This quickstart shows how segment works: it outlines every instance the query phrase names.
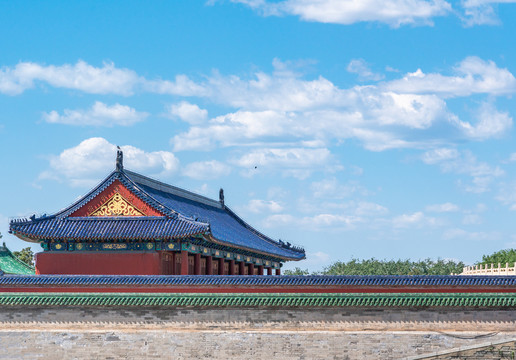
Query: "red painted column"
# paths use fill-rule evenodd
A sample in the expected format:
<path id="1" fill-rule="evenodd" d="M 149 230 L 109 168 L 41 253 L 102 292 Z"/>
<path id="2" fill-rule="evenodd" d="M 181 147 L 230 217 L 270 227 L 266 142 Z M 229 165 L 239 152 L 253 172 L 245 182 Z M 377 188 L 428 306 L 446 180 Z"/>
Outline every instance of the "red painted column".
<path id="1" fill-rule="evenodd" d="M 194 255 L 194 275 L 200 275 L 201 273 L 201 254 L 199 253 L 195 254 Z"/>
<path id="2" fill-rule="evenodd" d="M 219 264 L 219 275 L 224 275 L 224 260 L 225 259 L 221 258 L 219 260 L 218 258 Z"/>
<path id="3" fill-rule="evenodd" d="M 281 275 L 281 270 L 282 269 L 278 268 L 275 270 L 276 274 L 277 275 Z"/>
<path id="4" fill-rule="evenodd" d="M 263 265 L 259 265 L 261 266 L 258 266 L 258 275 L 263 275 L 264 273 L 264 269 Z"/>
<path id="5" fill-rule="evenodd" d="M 242 261 L 243 262 L 239 262 L 239 275 L 244 275 L 245 273 L 245 269 L 244 271 L 245 265 L 246 264 Z"/>
<path id="6" fill-rule="evenodd" d="M 229 275 L 235 275 L 235 260 L 230 260 L 229 267 Z"/>
<path id="7" fill-rule="evenodd" d="M 171 273 L 169 274 L 174 275 L 176 274 L 175 270 L 176 272 L 175 266 L 176 268 L 176 264 L 175 253 L 173 252 L 171 252 L 171 263 L 172 261 L 171 268 Z"/>
<path id="8" fill-rule="evenodd" d="M 250 263 L 249 266 L 249 275 L 254 275 L 254 264 Z"/>
<path id="9" fill-rule="evenodd" d="M 268 267 L 267 270 L 267 275 L 273 275 L 273 272 L 271 267 Z"/>
<path id="10" fill-rule="evenodd" d="M 206 261 L 207 275 L 213 275 L 213 265 L 212 260 L 213 260 L 212 256 L 207 256 L 206 259 Z"/>
<path id="11" fill-rule="evenodd" d="M 182 250 L 181 253 L 181 275 L 188 275 L 188 251 Z"/>

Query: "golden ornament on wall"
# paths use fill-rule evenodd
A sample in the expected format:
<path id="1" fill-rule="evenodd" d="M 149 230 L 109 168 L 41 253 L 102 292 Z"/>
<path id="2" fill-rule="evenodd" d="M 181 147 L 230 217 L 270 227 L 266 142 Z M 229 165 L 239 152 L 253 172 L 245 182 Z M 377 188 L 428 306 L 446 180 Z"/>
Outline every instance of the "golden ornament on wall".
<path id="1" fill-rule="evenodd" d="M 96 210 L 88 216 L 144 216 L 144 214 L 137 209 L 122 197 L 120 193 L 116 192 L 109 200 Z"/>

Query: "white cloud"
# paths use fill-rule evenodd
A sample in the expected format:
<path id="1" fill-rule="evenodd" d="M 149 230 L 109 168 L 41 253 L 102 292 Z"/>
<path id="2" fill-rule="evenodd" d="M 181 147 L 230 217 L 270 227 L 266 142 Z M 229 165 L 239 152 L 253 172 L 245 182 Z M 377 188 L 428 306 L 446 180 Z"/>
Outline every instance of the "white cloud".
<path id="1" fill-rule="evenodd" d="M 347 25 L 359 22 L 382 22 L 394 27 L 406 24 L 432 24 L 431 18 L 444 15 L 451 11 L 451 5 L 443 0 L 432 0 L 428 1 L 420 0 L 364 0 L 360 1 L 346 0 L 288 0 L 276 2 L 268 2 L 264 0 L 233 0 L 233 2 L 243 3 L 259 11 L 265 16 L 296 15 L 306 21 L 313 21 L 325 23 L 334 23 Z"/>
<path id="2" fill-rule="evenodd" d="M 452 120 L 464 133 L 464 134 L 470 138 L 480 140 L 496 137 L 503 135 L 512 127 L 512 117 L 506 112 L 500 112 L 490 103 L 485 102 L 481 105 L 475 115 L 477 121 L 475 125 L 473 125 L 468 122 L 461 121 L 454 116 Z"/>
<path id="3" fill-rule="evenodd" d="M 482 217 L 480 215 L 476 214 L 467 214 L 463 216 L 462 223 L 465 225 L 478 225 L 482 223 L 483 221 Z"/>
<path id="4" fill-rule="evenodd" d="M 494 8 L 493 5 L 502 4 L 516 3 L 516 0 L 462 0 L 461 4 L 464 10 L 465 16 L 464 20 L 465 24 L 469 26 L 476 25 L 494 25 L 499 24 L 499 20 Z"/>
<path id="5" fill-rule="evenodd" d="M 133 70 L 115 67 L 113 62 L 105 62 L 102 67 L 95 67 L 81 60 L 75 64 L 51 65 L 47 66 L 32 62 L 22 62 L 13 67 L 3 66 L 0 70 L 0 93 L 11 95 L 18 95 L 33 87 L 39 82 L 58 88 L 71 89 L 93 94 L 114 94 L 126 96 L 132 95 L 138 89 L 153 93 L 187 96 L 208 96 L 208 90 L 201 84 L 196 83 L 185 75 L 177 75 L 173 81 L 167 80 L 148 80 L 140 76 Z"/>
<path id="6" fill-rule="evenodd" d="M 439 148 L 429 151 L 425 152 L 422 157 L 423 161 L 428 164 L 436 164 L 449 161 L 455 159 L 457 159 L 460 155 L 459 151 L 455 149 L 447 148 Z"/>
<path id="7" fill-rule="evenodd" d="M 362 186 L 355 182 L 350 182 L 343 184 L 339 183 L 335 177 L 329 177 L 331 178 L 326 178 L 320 181 L 312 182 L 310 189 L 312 190 L 314 198 L 321 198 L 340 199 L 348 197 L 355 193 L 366 194 L 367 190 Z"/>
<path id="8" fill-rule="evenodd" d="M 460 152 L 455 149 L 445 148 L 441 148 L 425 152 L 422 156 L 423 163 L 438 165 L 444 173 L 450 173 L 463 174 L 472 177 L 472 181 L 469 185 L 460 183 L 466 192 L 482 193 L 490 190 L 490 186 L 494 179 L 504 175 L 504 171 L 498 166 L 494 167 L 484 162 L 479 162 L 473 154 L 469 151 Z"/>
<path id="9" fill-rule="evenodd" d="M 360 217 L 348 215 L 331 214 L 327 213 L 322 213 L 311 216 L 301 217 L 293 216 L 289 214 L 277 214 L 267 217 L 264 221 L 264 226 L 269 227 L 274 227 L 295 226 L 311 230 L 325 228 L 332 231 L 347 230 L 354 228 L 356 224 L 364 221 Z"/>
<path id="10" fill-rule="evenodd" d="M 204 123 L 208 116 L 207 110 L 199 108 L 199 106 L 190 103 L 183 100 L 182 102 L 175 104 L 170 105 L 168 108 L 168 114 L 173 117 L 176 117 L 184 121 L 194 125 Z"/>
<path id="11" fill-rule="evenodd" d="M 55 111 L 43 114 L 43 119 L 50 123 L 57 123 L 80 126 L 104 126 L 108 127 L 117 125 L 126 126 L 130 126 L 137 122 L 144 120 L 149 114 L 144 112 L 139 112 L 129 106 L 121 105 L 117 103 L 113 106 L 109 106 L 101 102 L 97 101 L 89 110 L 73 110 L 65 109 L 62 115 Z"/>
<path id="12" fill-rule="evenodd" d="M 40 175 L 40 179 L 53 179 L 68 182 L 73 186 L 91 186 L 102 177 L 114 169 L 116 153 L 116 145 L 110 143 L 103 138 L 96 138 L 85 139 L 79 145 L 65 150 L 60 155 L 50 157 L 50 169 Z M 173 153 L 163 151 L 151 152 L 147 152 L 132 146 L 127 145 L 121 147 L 124 153 L 124 167 L 141 172 L 150 176 L 169 176 L 175 174 L 179 168 L 179 160 L 175 157 Z"/>
<path id="13" fill-rule="evenodd" d="M 299 74 L 286 70 L 286 64 L 276 59 L 272 62 L 275 70 L 272 75 L 261 72 L 254 73 L 254 78 L 248 80 L 235 76 L 224 76 L 217 73 L 210 77 L 205 85 L 209 90 L 209 97 L 219 102 L 238 108 L 243 108 L 254 111 L 263 109 L 281 111 L 290 111 L 320 108 L 325 108 L 330 105 L 346 101 L 346 92 L 338 88 L 330 81 L 320 76 L 314 80 L 303 80 Z"/>
<path id="14" fill-rule="evenodd" d="M 183 169 L 182 173 L 186 176 L 195 179 L 200 180 L 204 180 L 213 179 L 228 175 L 231 171 L 231 168 L 227 165 L 221 162 L 214 160 L 206 161 L 190 163 Z"/>
<path id="15" fill-rule="evenodd" d="M 384 215 L 388 213 L 389 211 L 387 208 L 381 205 L 374 203 L 361 201 L 356 205 L 355 214 L 358 216 L 375 216 Z"/>
<path id="16" fill-rule="evenodd" d="M 312 80 L 304 80 L 300 74 L 288 70 L 287 64 L 274 60 L 275 71 L 271 74 L 259 72 L 249 79 L 233 76 L 224 76 L 217 73 L 207 79 L 203 86 L 211 100 L 238 110 L 211 119 L 203 126 L 192 126 L 188 131 L 175 135 L 171 140 L 174 151 L 191 150 L 210 150 L 220 146 L 224 147 L 248 145 L 260 139 L 280 138 L 284 141 L 318 141 L 326 144 L 332 140 L 359 139 L 368 150 L 379 151 L 393 148 L 424 147 L 445 140 L 442 132 L 424 132 L 436 124 L 457 128 L 468 138 L 482 140 L 503 135 L 512 126 L 512 120 L 507 113 L 496 111 L 492 105 L 484 104 L 477 113 L 477 122 L 473 124 L 460 119 L 448 110 L 445 98 L 456 96 L 468 96 L 480 93 L 498 96 L 510 94 L 516 90 L 516 79 L 507 69 L 498 68 L 494 62 L 471 57 L 463 60 L 456 68 L 457 76 L 447 76 L 439 74 L 410 74 L 401 79 L 381 84 L 342 89 L 323 77 Z"/>
<path id="17" fill-rule="evenodd" d="M 424 215 L 424 213 L 419 211 L 411 214 L 405 214 L 397 216 L 393 218 L 392 223 L 395 228 L 400 228 L 419 227 L 430 224 L 435 224 L 437 219 L 429 217 Z"/>
<path id="18" fill-rule="evenodd" d="M 104 63 L 102 67 L 95 67 L 90 65 L 83 61 L 79 61 L 74 65 L 66 64 L 59 66 L 50 65 L 46 66 L 30 62 L 22 62 L 13 67 L 3 67 L 0 71 L 0 93 L 11 95 L 16 95 L 20 94 L 26 90 L 35 86 L 35 82 L 42 82 L 58 88 L 63 88 L 72 89 L 94 94 L 108 94 L 129 95 L 133 93 L 135 87 L 141 80 L 134 71 L 127 69 L 117 69 L 113 63 Z"/>
<path id="19" fill-rule="evenodd" d="M 272 200 L 267 200 L 253 199 L 249 201 L 250 202 L 246 205 L 246 209 L 251 212 L 255 213 L 272 212 L 274 213 L 283 211 L 283 206 L 277 202 Z"/>
<path id="20" fill-rule="evenodd" d="M 204 85 L 196 83 L 185 75 L 180 74 L 176 76 L 174 81 L 166 80 L 147 80 L 142 83 L 143 89 L 149 92 L 161 94 L 175 95 L 188 96 L 209 96 L 209 91 Z"/>
<path id="21" fill-rule="evenodd" d="M 511 182 L 513 183 L 502 183 L 499 187 L 497 197 L 495 198 L 503 204 L 509 207 L 510 210 L 515 211 L 516 211 L 516 182 Z"/>
<path id="22" fill-rule="evenodd" d="M 444 240 L 459 240 L 480 241 L 488 241 L 500 239 L 501 235 L 497 232 L 471 232 L 458 228 L 453 229 L 448 229 L 443 235 Z"/>
<path id="23" fill-rule="evenodd" d="M 409 73 L 401 79 L 388 82 L 383 85 L 386 89 L 400 93 L 421 94 L 438 94 L 444 97 L 449 97 L 468 96 L 474 94 L 481 94 L 502 95 L 511 94 L 516 91 L 516 79 L 510 71 L 504 68 L 500 68 L 492 61 L 485 61 L 477 57 L 466 57 L 455 69 L 456 76 L 447 76 L 436 73 L 425 74 L 419 69 L 413 73 Z"/>
<path id="24" fill-rule="evenodd" d="M 285 176 L 292 176 L 301 179 L 308 177 L 314 169 L 326 170 L 336 169 L 331 166 L 331 155 L 329 150 L 325 148 L 318 148 L 314 149 L 306 148 L 270 148 L 268 149 L 256 149 L 238 158 L 233 160 L 234 164 L 243 168 L 244 174 L 250 176 L 258 173 L 272 171 L 279 171 Z"/>
<path id="25" fill-rule="evenodd" d="M 426 210 L 430 212 L 435 212 L 439 213 L 448 212 L 455 212 L 459 211 L 459 207 L 455 204 L 448 202 L 447 203 L 430 205 L 426 207 Z"/>
<path id="26" fill-rule="evenodd" d="M 362 59 L 354 59 L 350 61 L 347 67 L 347 72 L 354 73 L 358 74 L 360 80 L 364 81 L 369 80 L 377 81 L 382 79 L 385 77 L 381 74 L 373 73 L 368 64 Z"/>

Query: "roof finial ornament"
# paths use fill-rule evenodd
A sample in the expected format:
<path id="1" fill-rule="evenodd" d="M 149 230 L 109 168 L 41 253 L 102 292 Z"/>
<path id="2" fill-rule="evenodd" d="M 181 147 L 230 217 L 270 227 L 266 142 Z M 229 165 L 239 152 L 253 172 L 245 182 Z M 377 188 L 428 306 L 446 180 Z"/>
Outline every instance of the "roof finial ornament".
<path id="1" fill-rule="evenodd" d="M 222 206 L 224 207 L 224 190 L 221 188 L 220 187 L 219 194 L 219 200 Z"/>
<path id="2" fill-rule="evenodd" d="M 116 170 L 119 171 L 123 170 L 123 152 L 120 147 L 121 146 L 117 146 L 117 150 L 116 165 Z"/>

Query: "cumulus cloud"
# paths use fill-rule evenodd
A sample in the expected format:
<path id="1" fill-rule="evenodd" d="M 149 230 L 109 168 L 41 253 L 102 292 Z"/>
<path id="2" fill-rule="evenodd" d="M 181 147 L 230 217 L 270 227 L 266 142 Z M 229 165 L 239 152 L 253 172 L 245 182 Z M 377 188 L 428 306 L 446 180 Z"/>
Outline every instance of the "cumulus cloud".
<path id="1" fill-rule="evenodd" d="M 438 219 L 425 215 L 423 212 L 420 211 L 409 214 L 404 214 L 397 216 L 392 219 L 392 224 L 394 228 L 410 228 L 415 227 L 417 228 L 425 226 L 432 226 L 437 225 L 440 223 Z"/>
<path id="2" fill-rule="evenodd" d="M 477 111 L 474 116 L 477 120 L 475 124 L 459 120 L 457 117 L 452 117 L 452 122 L 456 124 L 457 126 L 467 137 L 478 140 L 482 140 L 490 138 L 502 136 L 512 127 L 512 117 L 506 112 L 500 112 L 490 103 L 484 102 Z"/>
<path id="3" fill-rule="evenodd" d="M 398 27 L 405 24 L 432 24 L 433 17 L 446 15 L 451 9 L 451 5 L 443 0 L 387 0 L 383 1 L 375 0 L 364 0 L 360 1 L 346 0 L 287 0 L 276 2 L 261 0 L 233 0 L 233 2 L 243 3 L 267 16 L 295 15 L 306 21 L 342 24 L 347 25 L 359 22 L 378 22 L 387 24 L 393 27 Z"/>
<path id="4" fill-rule="evenodd" d="M 362 59 L 354 59 L 350 61 L 347 67 L 347 71 L 351 73 L 355 73 L 358 75 L 359 79 L 363 81 L 368 80 L 378 81 L 385 77 L 381 74 L 374 73 L 369 67 L 369 65 Z"/>
<path id="5" fill-rule="evenodd" d="M 0 69 L 0 93 L 8 95 L 18 95 L 31 88 L 35 87 L 37 83 L 47 84 L 53 87 L 76 90 L 92 94 L 113 94 L 127 96 L 131 95 L 137 90 L 154 93 L 187 96 L 207 96 L 208 92 L 202 84 L 197 84 L 185 75 L 177 75 L 174 80 L 168 80 L 156 79 L 150 80 L 138 75 L 135 71 L 124 68 L 117 68 L 113 62 L 105 62 L 102 67 L 95 67 L 81 60 L 75 64 L 51 65 L 44 65 L 32 62 L 21 62 L 12 67 L 5 66 Z"/>
<path id="6" fill-rule="evenodd" d="M 358 216 L 378 216 L 387 214 L 389 211 L 387 208 L 381 205 L 374 203 L 362 201 L 361 201 L 356 204 L 355 210 L 355 214 Z"/>
<path id="7" fill-rule="evenodd" d="M 496 232 L 472 232 L 457 228 L 446 230 L 442 237 L 446 240 L 458 240 L 481 241 L 487 241 L 496 240 L 501 237 L 500 233 Z"/>
<path id="8" fill-rule="evenodd" d="M 440 148 L 425 152 L 422 156 L 422 161 L 428 164 L 438 165 L 444 173 L 450 173 L 463 174 L 472 177 L 471 183 L 467 184 L 461 184 L 464 190 L 469 192 L 480 193 L 486 192 L 490 190 L 490 186 L 494 179 L 503 175 L 504 171 L 498 166 L 494 167 L 484 162 L 479 162 L 473 154 L 469 151 L 458 152 L 458 150 L 449 148 Z"/>
<path id="9" fill-rule="evenodd" d="M 275 201 L 271 200 L 251 199 L 247 205 L 246 204 L 246 209 L 251 212 L 256 213 L 272 212 L 274 213 L 283 211 L 283 206 L 279 203 Z"/>
<path id="10" fill-rule="evenodd" d="M 109 171 L 114 169 L 116 152 L 116 145 L 109 143 L 105 138 L 95 137 L 84 140 L 77 146 L 64 150 L 61 154 L 50 157 L 50 168 L 46 171 L 40 174 L 40 179 L 51 179 L 69 182 L 73 186 L 91 186 Z M 179 170 L 179 160 L 170 152 L 161 151 L 153 152 L 148 152 L 132 146 L 127 145 L 121 147 L 124 152 L 124 166 L 130 169 L 141 172 L 150 176 L 156 176 L 158 177 L 174 175 Z"/>
<path id="11" fill-rule="evenodd" d="M 185 101 L 183 101 L 176 104 L 173 104 L 168 107 L 168 114 L 172 117 L 181 119 L 181 120 L 194 125 L 200 124 L 205 122 L 208 116 L 207 110 L 199 108 L 196 104 L 192 104 Z"/>
<path id="12" fill-rule="evenodd" d="M 459 211 L 459 207 L 455 204 L 448 202 L 447 203 L 437 204 L 430 205 L 426 207 L 426 210 L 430 212 L 444 213 L 447 212 L 455 212 Z"/>
<path id="13" fill-rule="evenodd" d="M 450 76 L 435 73 L 425 74 L 421 71 L 384 83 L 343 89 L 321 76 L 306 80 L 303 75 L 292 69 L 292 64 L 274 60 L 272 73 L 258 72 L 249 77 L 225 76 L 215 72 L 198 83 L 184 75 L 179 75 L 173 80 L 149 80 L 137 75 L 134 71 L 116 67 L 110 62 L 98 68 L 81 61 L 74 65 L 48 66 L 28 62 L 0 69 L 0 92 L 13 95 L 18 94 L 40 82 L 57 87 L 73 89 L 90 93 L 130 95 L 137 91 L 145 91 L 186 96 L 203 97 L 215 103 L 234 109 L 230 112 L 210 119 L 206 110 L 186 101 L 170 105 L 168 115 L 182 119 L 191 125 L 189 129 L 174 136 L 171 140 L 174 151 L 191 150 L 211 150 L 218 147 L 250 145 L 278 139 L 292 147 L 294 142 L 318 142 L 320 147 L 327 147 L 330 142 L 357 138 L 366 149 L 377 151 L 396 148 L 423 147 L 442 140 L 436 132 L 424 131 L 444 122 L 459 129 L 468 138 L 482 140 L 503 135 L 512 126 L 512 118 L 505 112 L 496 110 L 491 103 L 482 106 L 474 123 L 460 119 L 448 110 L 445 98 L 483 94 L 496 96 L 512 94 L 516 87 L 515 77 L 506 69 L 500 68 L 494 62 L 472 57 L 463 60 L 454 70 L 454 74 Z M 86 122 L 98 125 L 117 122 L 128 123 L 115 116 L 116 112 L 131 112 L 131 108 L 124 108 L 120 105 L 102 107 L 101 103 L 89 110 L 66 110 L 62 115 L 56 111 L 43 115 L 48 121 L 68 123 Z M 366 77 L 375 77 L 364 62 L 355 60 L 348 68 Z M 129 113 L 130 122 L 144 117 L 144 113 Z M 104 117 L 111 121 L 98 120 Z"/>
<path id="14" fill-rule="evenodd" d="M 149 114 L 145 112 L 137 112 L 134 108 L 116 103 L 115 105 L 109 106 L 101 102 L 97 101 L 89 110 L 75 110 L 65 109 L 61 116 L 56 110 L 43 114 L 43 119 L 50 123 L 56 123 L 80 126 L 104 126 L 109 127 L 117 125 L 124 126 L 129 126 L 145 119 Z"/>
<path id="15" fill-rule="evenodd" d="M 232 161 L 236 165 L 243 168 L 243 174 L 249 176 L 256 174 L 273 170 L 281 172 L 285 176 L 292 176 L 301 179 L 308 177 L 313 171 L 317 169 L 321 170 L 327 168 L 331 171 L 331 166 L 332 158 L 329 150 L 325 148 L 318 148 L 314 149 L 304 148 L 268 148 L 264 149 L 256 149 Z"/>
<path id="16" fill-rule="evenodd" d="M 143 81 L 142 86 L 144 90 L 149 92 L 161 94 L 175 95 L 188 96 L 209 96 L 209 90 L 203 85 L 197 83 L 185 75 L 182 74 L 175 77 L 174 81 L 166 80 L 158 79 L 160 80 L 147 80 Z"/>
<path id="17" fill-rule="evenodd" d="M 355 228 L 356 225 L 364 220 L 358 216 L 324 213 L 311 216 L 299 217 L 288 214 L 277 214 L 267 217 L 264 222 L 264 226 L 269 227 L 274 227 L 295 226 L 311 230 L 325 228 L 330 231 L 349 230 Z"/>
<path id="18" fill-rule="evenodd" d="M 27 89 L 34 87 L 36 82 L 41 82 L 59 88 L 63 88 L 72 89 L 94 94 L 108 94 L 129 95 L 133 93 L 135 86 L 142 80 L 133 70 L 116 68 L 113 63 L 104 63 L 102 67 L 95 67 L 83 61 L 78 61 L 75 65 L 65 64 L 60 66 L 50 65 L 46 66 L 31 62 L 22 62 L 13 67 L 4 67 L 0 69 L 0 92 L 9 95 L 19 95 Z"/>
<path id="19" fill-rule="evenodd" d="M 437 124 L 444 124 L 460 131 L 466 137 L 476 140 L 483 140 L 505 134 L 512 127 L 512 118 L 506 113 L 495 109 L 491 102 L 483 104 L 476 114 L 476 121 L 470 122 L 461 119 L 447 109 L 446 98 L 484 94 L 496 96 L 512 94 L 516 89 L 516 79 L 507 69 L 500 68 L 493 62 L 470 57 L 463 60 L 454 70 L 457 74 L 448 76 L 435 73 L 426 75 L 420 71 L 407 75 L 400 79 L 375 85 L 363 86 L 342 89 L 323 77 L 307 81 L 299 74 L 288 70 L 287 65 L 278 60 L 274 61 L 275 71 L 271 74 L 259 72 L 248 79 L 235 76 L 224 76 L 217 73 L 207 79 L 203 86 L 209 90 L 207 96 L 214 101 L 238 110 L 218 116 L 175 136 L 171 140 L 174 151 L 191 150 L 210 150 L 219 146 L 223 147 L 247 145 L 261 139 L 280 138 L 284 141 L 315 140 L 326 144 L 332 140 L 359 139 L 368 150 L 379 151 L 395 148 L 423 147 L 441 140 L 424 131 Z"/>
<path id="20" fill-rule="evenodd" d="M 499 187 L 497 197 L 495 198 L 503 204 L 509 207 L 510 210 L 515 211 L 516 211 L 516 182 L 511 182 L 513 183 L 502 183 Z"/>
<path id="21" fill-rule="evenodd" d="M 494 25 L 499 24 L 499 19 L 495 11 L 494 6 L 499 4 L 503 4 L 516 3 L 516 0 L 463 0 L 461 4 L 464 10 L 464 19 L 465 24 L 469 26 L 478 25 Z"/>
<path id="22" fill-rule="evenodd" d="M 345 198 L 357 193 L 360 194 L 366 194 L 367 190 L 357 182 L 349 182 L 342 184 L 334 177 L 330 177 L 319 181 L 311 182 L 310 188 L 315 198 L 319 198 L 340 199 Z"/>
<path id="23" fill-rule="evenodd" d="M 187 165 L 182 171 L 183 175 L 195 179 L 200 180 L 204 180 L 213 179 L 228 175 L 231 171 L 230 166 L 221 162 L 214 160 L 209 161 L 194 162 Z"/>
<path id="24" fill-rule="evenodd" d="M 516 79 L 510 71 L 504 68 L 500 68 L 492 61 L 486 61 L 476 57 L 466 57 L 454 70 L 455 76 L 448 76 L 437 73 L 424 74 L 419 68 L 416 72 L 406 74 L 402 79 L 390 81 L 383 85 L 386 89 L 400 93 L 421 94 L 438 94 L 444 97 L 468 96 L 474 94 L 481 94 L 502 95 L 511 94 L 516 91 Z"/>

